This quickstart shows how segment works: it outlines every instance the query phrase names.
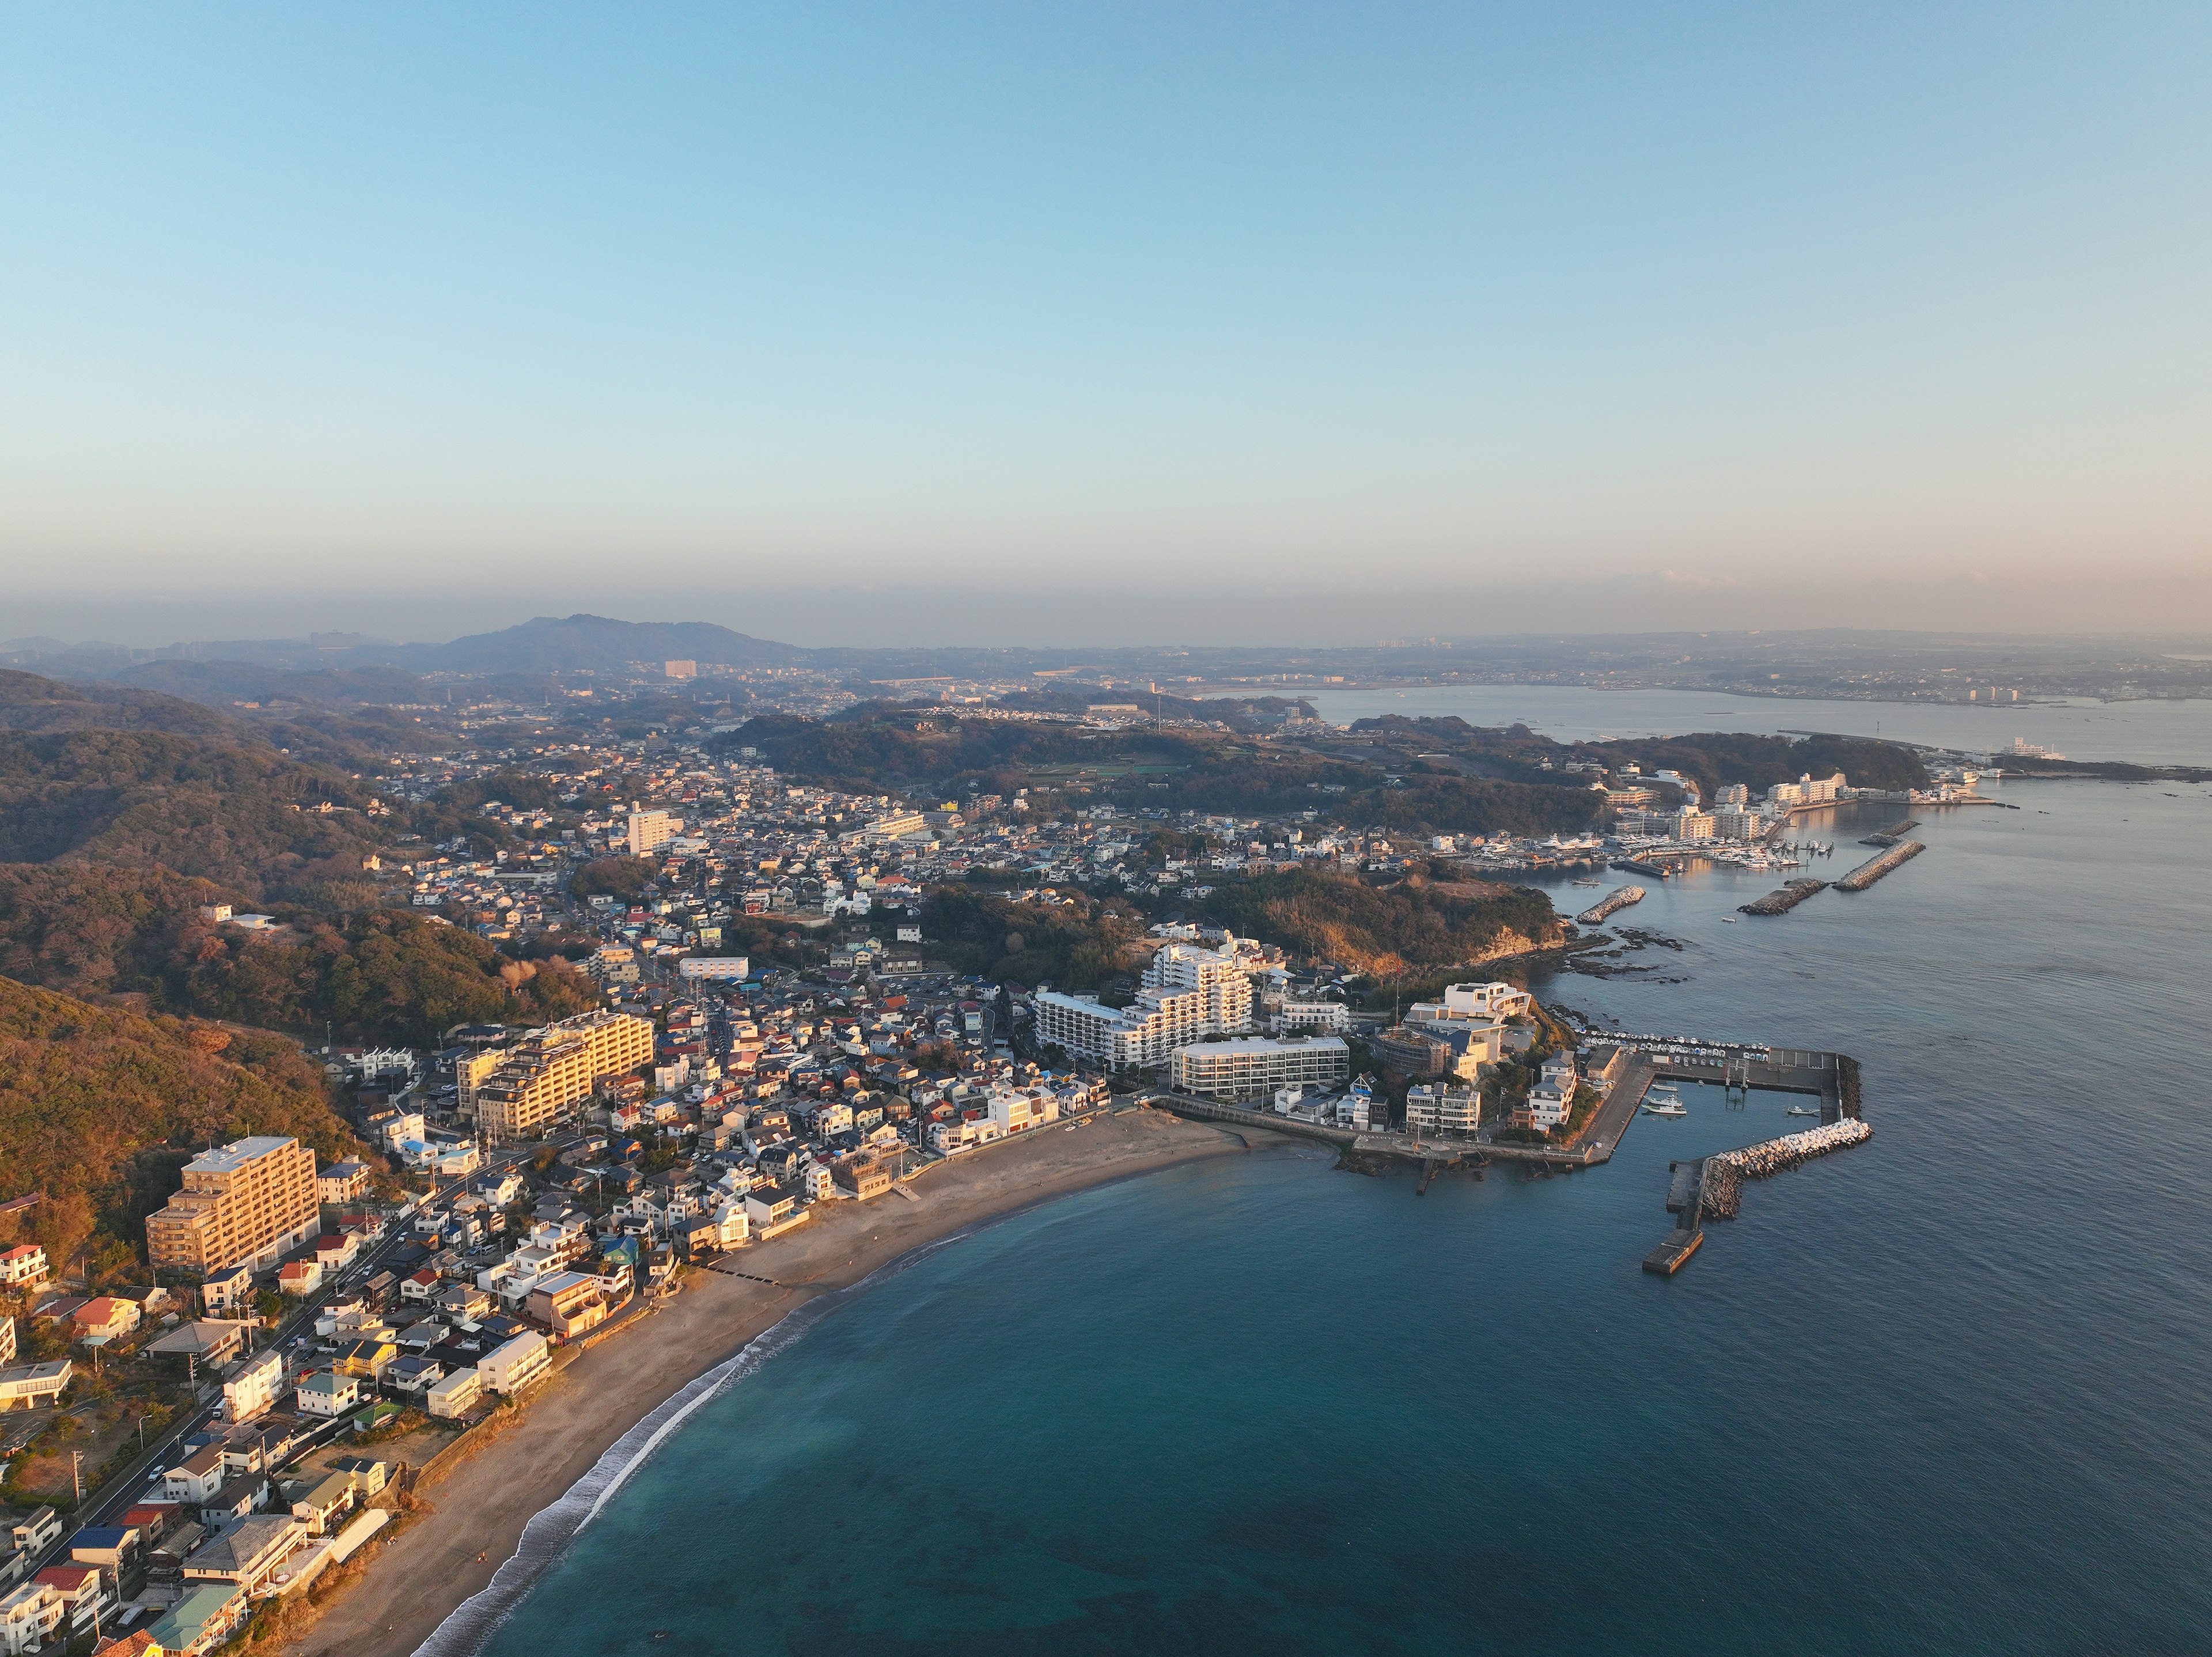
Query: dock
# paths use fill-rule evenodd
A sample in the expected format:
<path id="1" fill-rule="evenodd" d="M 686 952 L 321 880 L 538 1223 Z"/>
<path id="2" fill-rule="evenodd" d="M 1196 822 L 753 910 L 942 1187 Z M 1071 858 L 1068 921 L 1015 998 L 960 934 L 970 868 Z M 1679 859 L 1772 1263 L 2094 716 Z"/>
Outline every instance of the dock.
<path id="1" fill-rule="evenodd" d="M 1657 1275 L 1670 1277 L 1680 1269 L 1703 1243 L 1703 1231 L 1678 1229 L 1672 1232 L 1645 1257 L 1642 1264 L 1644 1271 Z"/>
<path id="2" fill-rule="evenodd" d="M 1926 848 L 1921 841 L 1907 840 L 1896 844 L 1836 882 L 1837 889 L 1847 892 L 1863 891 Z"/>
<path id="3" fill-rule="evenodd" d="M 1598 902 L 1574 917 L 1579 925 L 1594 926 L 1601 924 L 1618 910 L 1641 901 L 1647 894 L 1643 887 L 1632 884 L 1618 888 Z"/>

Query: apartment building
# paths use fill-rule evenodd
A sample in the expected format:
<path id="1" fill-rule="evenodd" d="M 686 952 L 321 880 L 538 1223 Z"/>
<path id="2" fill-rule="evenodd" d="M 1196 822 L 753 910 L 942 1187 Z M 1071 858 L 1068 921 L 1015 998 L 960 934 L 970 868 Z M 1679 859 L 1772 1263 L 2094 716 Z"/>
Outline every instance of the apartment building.
<path id="1" fill-rule="evenodd" d="M 50 1271 L 47 1257 L 42 1247 L 36 1245 L 21 1245 L 0 1253 L 0 1285 L 13 1289 L 34 1288 L 45 1281 Z"/>
<path id="2" fill-rule="evenodd" d="M 549 1371 L 551 1365 L 551 1349 L 544 1336 L 532 1330 L 514 1337 L 483 1357 L 477 1367 L 485 1388 L 499 1395 L 512 1395 Z"/>
<path id="3" fill-rule="evenodd" d="M 1442 1002 L 1415 1002 L 1406 1014 L 1406 1022 L 1413 1024 L 1434 1024 L 1467 1022 L 1486 1024 L 1528 1012 L 1533 1002 L 1529 992 L 1502 981 L 1455 983 L 1446 986 Z"/>
<path id="4" fill-rule="evenodd" d="M 1178 1090 L 1231 1103 L 1271 1099 L 1277 1090 L 1310 1084 L 1324 1087 L 1344 1082 L 1350 1075 L 1349 1044 L 1336 1036 L 1280 1038 L 1251 1037 L 1231 1041 L 1199 1042 L 1176 1049 L 1170 1059 L 1170 1083 Z"/>
<path id="5" fill-rule="evenodd" d="M 653 1057 L 653 1028 L 649 1019 L 599 1010 L 532 1031 L 507 1053 L 494 1071 L 474 1085 L 472 1099 L 477 1121 L 494 1143 L 541 1136 L 549 1127 L 569 1117 L 592 1092 L 598 1077 L 632 1072 Z"/>
<path id="6" fill-rule="evenodd" d="M 1480 1092 L 1473 1089 L 1455 1090 L 1449 1087 L 1416 1084 L 1407 1090 L 1406 1120 L 1408 1132 L 1473 1135 L 1480 1125 L 1481 1106 Z"/>
<path id="7" fill-rule="evenodd" d="M 1039 1043 L 1059 1046 L 1073 1057 L 1115 1071 L 1148 1068 L 1164 1063 L 1174 1051 L 1205 1036 L 1240 1033 L 1251 1028 L 1252 994 L 1246 965 L 1235 956 L 1233 938 L 1224 951 L 1173 943 L 1159 950 L 1146 970 L 1137 1001 L 1127 1009 L 1110 1009 L 1092 998 L 1047 991 L 1034 998 Z"/>
<path id="8" fill-rule="evenodd" d="M 252 1136 L 203 1153 L 185 1165 L 183 1188 L 147 1221 L 149 1258 L 154 1269 L 205 1273 L 240 1263 L 258 1269 L 275 1263 L 285 1252 L 314 1237 L 319 1230 L 318 1185 L 313 1153 L 291 1137 Z"/>
<path id="9" fill-rule="evenodd" d="M 680 832 L 680 822 L 671 814 L 663 810 L 633 810 L 628 815 L 627 848 L 629 855 L 643 857 L 673 838 Z"/>

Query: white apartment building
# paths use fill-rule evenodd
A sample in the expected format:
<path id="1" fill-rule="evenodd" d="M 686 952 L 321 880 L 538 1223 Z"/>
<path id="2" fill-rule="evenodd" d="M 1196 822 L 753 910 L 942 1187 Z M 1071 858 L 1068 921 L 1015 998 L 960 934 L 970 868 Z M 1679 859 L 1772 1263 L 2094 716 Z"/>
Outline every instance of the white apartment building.
<path id="1" fill-rule="evenodd" d="M 681 831 L 680 821 L 665 810 L 642 810 L 633 809 L 628 816 L 627 848 L 631 856 L 644 856 L 672 840 Z"/>
<path id="2" fill-rule="evenodd" d="M 1270 1011 L 1269 1022 L 1275 1034 L 1309 1033 L 1340 1034 L 1351 1029 L 1351 1011 L 1344 1002 L 1326 999 L 1313 1001 L 1284 1001 Z"/>
<path id="3" fill-rule="evenodd" d="M 273 1348 L 236 1363 L 222 1381 L 223 1415 L 230 1422 L 246 1421 L 270 1409 L 283 1389 L 284 1374 L 281 1351 Z"/>
<path id="4" fill-rule="evenodd" d="M 544 1335 L 533 1331 L 517 1336 L 483 1357 L 477 1367 L 486 1387 L 496 1393 L 510 1396 L 550 1370 L 552 1351 Z"/>
<path id="5" fill-rule="evenodd" d="M 42 1246 L 26 1244 L 0 1253 L 0 1284 L 11 1288 L 37 1287 L 49 1276 L 49 1262 Z"/>
<path id="6" fill-rule="evenodd" d="M 1717 822 L 1715 815 L 1691 807 L 1677 814 L 1673 820 L 1670 831 L 1674 838 L 1680 841 L 1706 840 L 1715 838 Z"/>
<path id="7" fill-rule="evenodd" d="M 1406 1101 L 1407 1125 L 1410 1132 L 1471 1135 L 1479 1128 L 1481 1118 L 1480 1096 L 1477 1090 L 1417 1084 L 1408 1089 Z"/>
<path id="8" fill-rule="evenodd" d="M 1005 1133 L 1011 1134 L 1056 1120 L 1060 1111 L 1058 1096 L 1043 1089 L 1028 1089 L 1001 1086 L 993 1088 L 988 1101 L 990 1120 Z"/>
<path id="9" fill-rule="evenodd" d="M 1278 1090 L 1310 1084 L 1325 1087 L 1345 1081 L 1351 1072 L 1348 1043 L 1338 1036 L 1280 1038 L 1253 1037 L 1222 1041 L 1202 1041 L 1176 1048 L 1170 1057 L 1170 1082 L 1175 1089 L 1224 1102 L 1247 1102 L 1270 1098 Z"/>
<path id="10" fill-rule="evenodd" d="M 1073 1057 L 1115 1071 L 1148 1068 L 1164 1063 L 1175 1050 L 1204 1036 L 1240 1033 L 1251 1028 L 1252 994 L 1246 966 L 1234 953 L 1237 940 L 1231 937 L 1221 952 L 1175 942 L 1159 950 L 1146 970 L 1137 1001 L 1127 1009 L 1109 1009 L 1093 998 L 1045 990 L 1034 998 L 1039 1043 L 1059 1046 Z"/>

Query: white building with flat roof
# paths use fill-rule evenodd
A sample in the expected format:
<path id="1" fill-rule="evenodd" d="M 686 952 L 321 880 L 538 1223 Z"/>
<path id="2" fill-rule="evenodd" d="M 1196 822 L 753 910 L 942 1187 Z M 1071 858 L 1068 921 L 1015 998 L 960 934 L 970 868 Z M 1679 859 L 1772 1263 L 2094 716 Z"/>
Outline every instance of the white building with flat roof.
<path id="1" fill-rule="evenodd" d="M 1200 1041 L 1177 1048 L 1170 1057 L 1170 1082 L 1175 1089 L 1231 1103 L 1270 1099 L 1277 1090 L 1310 1084 L 1325 1087 L 1345 1081 L 1350 1075 L 1349 1044 L 1338 1036 L 1313 1037 L 1250 1037 L 1219 1041 Z"/>

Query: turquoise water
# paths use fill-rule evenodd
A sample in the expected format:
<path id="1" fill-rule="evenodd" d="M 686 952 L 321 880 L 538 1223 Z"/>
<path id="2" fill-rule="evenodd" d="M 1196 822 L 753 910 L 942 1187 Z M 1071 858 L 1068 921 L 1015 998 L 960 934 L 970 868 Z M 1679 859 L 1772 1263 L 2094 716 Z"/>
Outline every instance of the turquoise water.
<path id="1" fill-rule="evenodd" d="M 489 1644 L 491 1653 L 2185 1653 L 2212 1644 L 2212 1181 L 2207 1174 L 2205 986 L 2212 980 L 2212 790 L 2037 783 L 2006 791 L 2024 810 L 1958 810 L 1929 822 L 1929 853 L 1866 895 L 1824 894 L 1784 919 L 1723 922 L 1773 879 L 1720 871 L 1662 886 L 1624 920 L 1685 941 L 1642 954 L 1678 984 L 1563 978 L 1550 993 L 1630 1026 L 1846 1048 L 1863 1059 L 1872 1144 L 1759 1184 L 1677 1279 L 1648 1278 L 1638 1262 L 1663 1232 L 1667 1161 L 1790 1130 L 1783 1098 L 1756 1094 L 1741 1112 L 1692 1087 L 1686 1120 L 1638 1121 L 1610 1168 L 1555 1179 L 1366 1179 L 1300 1150 L 1198 1164 L 1046 1205 L 955 1243 L 833 1306 L 697 1407 L 561 1552 Z M 1863 854 L 1838 816 L 1833 875 Z"/>

